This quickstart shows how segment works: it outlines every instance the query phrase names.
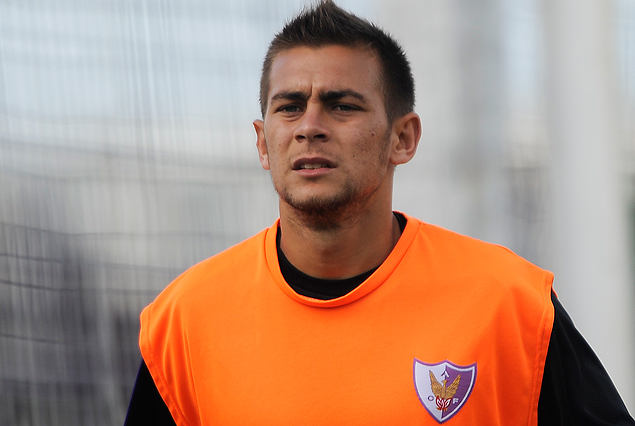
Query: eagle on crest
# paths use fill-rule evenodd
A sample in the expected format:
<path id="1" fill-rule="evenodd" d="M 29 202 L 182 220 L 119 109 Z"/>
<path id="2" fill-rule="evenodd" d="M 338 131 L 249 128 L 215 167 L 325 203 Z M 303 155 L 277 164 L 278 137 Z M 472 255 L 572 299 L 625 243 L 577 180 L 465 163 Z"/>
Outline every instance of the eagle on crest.
<path id="1" fill-rule="evenodd" d="M 461 376 L 460 374 L 457 376 L 451 385 L 447 386 L 447 379 L 442 380 L 442 384 L 439 383 L 432 371 L 429 371 L 432 392 L 435 396 L 436 408 L 441 411 L 447 411 L 456 392 L 460 382 Z M 447 373 L 443 373 L 447 376 Z"/>

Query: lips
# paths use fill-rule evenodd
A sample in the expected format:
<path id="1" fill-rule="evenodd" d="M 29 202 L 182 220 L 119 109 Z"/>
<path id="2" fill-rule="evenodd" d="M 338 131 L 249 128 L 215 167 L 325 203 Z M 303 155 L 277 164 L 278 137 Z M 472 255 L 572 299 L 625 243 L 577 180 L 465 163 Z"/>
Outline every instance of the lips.
<path id="1" fill-rule="evenodd" d="M 307 163 L 306 164 L 302 164 L 299 169 L 301 170 L 304 169 L 311 169 L 326 168 L 330 168 L 327 164 Z"/>
<path id="2" fill-rule="evenodd" d="M 332 162 L 326 159 L 322 158 L 302 158 L 295 161 L 292 166 L 293 170 L 313 170 L 325 168 L 334 168 L 335 166 Z"/>

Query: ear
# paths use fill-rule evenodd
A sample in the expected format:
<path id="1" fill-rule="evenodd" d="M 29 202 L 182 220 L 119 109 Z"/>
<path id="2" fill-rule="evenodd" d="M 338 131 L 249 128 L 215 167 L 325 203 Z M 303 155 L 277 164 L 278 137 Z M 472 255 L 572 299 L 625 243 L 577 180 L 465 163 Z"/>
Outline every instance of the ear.
<path id="1" fill-rule="evenodd" d="M 264 127 L 264 122 L 258 119 L 253 122 L 254 130 L 255 128 L 257 138 L 256 145 L 258 152 L 261 165 L 265 170 L 269 170 L 270 168 L 267 148 Z"/>
<path id="2" fill-rule="evenodd" d="M 415 113 L 411 112 L 395 120 L 393 124 L 393 139 L 390 160 L 393 165 L 397 165 L 406 163 L 412 159 L 416 152 L 421 135 L 421 121 L 419 116 Z"/>

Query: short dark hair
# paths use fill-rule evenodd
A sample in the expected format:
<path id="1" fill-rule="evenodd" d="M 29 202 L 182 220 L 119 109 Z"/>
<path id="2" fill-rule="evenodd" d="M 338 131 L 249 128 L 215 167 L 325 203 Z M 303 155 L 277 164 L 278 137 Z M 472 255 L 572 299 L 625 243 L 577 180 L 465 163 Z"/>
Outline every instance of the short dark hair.
<path id="1" fill-rule="evenodd" d="M 331 0 L 323 0 L 314 7 L 306 9 L 288 23 L 274 38 L 269 47 L 264 61 L 260 84 L 260 105 L 263 118 L 266 112 L 272 63 L 278 54 L 296 47 L 304 47 L 317 48 L 332 45 L 352 47 L 368 47 L 378 54 L 381 70 L 381 83 L 383 87 L 384 103 L 389 121 L 413 111 L 415 102 L 414 81 L 409 63 L 402 48 L 392 37 L 372 23 L 356 16 L 340 8 Z"/>

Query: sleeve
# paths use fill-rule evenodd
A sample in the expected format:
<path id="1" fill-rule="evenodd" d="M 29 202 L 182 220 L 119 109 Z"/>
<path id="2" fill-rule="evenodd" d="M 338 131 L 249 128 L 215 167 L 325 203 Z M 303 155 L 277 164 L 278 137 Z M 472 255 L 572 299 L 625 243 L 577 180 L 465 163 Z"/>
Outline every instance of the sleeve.
<path id="1" fill-rule="evenodd" d="M 554 325 L 548 349 L 538 409 L 538 426 L 573 425 L 581 426 L 590 425 L 596 426 L 609 425 L 617 426 L 624 425 L 635 426 L 635 422 L 629 413 L 607 372 L 596 355 L 577 329 L 556 296 L 552 292 L 552 300 L 555 310 Z"/>
<path id="2" fill-rule="evenodd" d="M 144 425 L 167 426 L 176 426 L 169 410 L 160 395 L 144 361 L 142 360 L 134 387 L 124 426 L 139 426 Z"/>

